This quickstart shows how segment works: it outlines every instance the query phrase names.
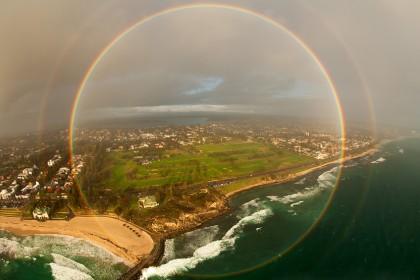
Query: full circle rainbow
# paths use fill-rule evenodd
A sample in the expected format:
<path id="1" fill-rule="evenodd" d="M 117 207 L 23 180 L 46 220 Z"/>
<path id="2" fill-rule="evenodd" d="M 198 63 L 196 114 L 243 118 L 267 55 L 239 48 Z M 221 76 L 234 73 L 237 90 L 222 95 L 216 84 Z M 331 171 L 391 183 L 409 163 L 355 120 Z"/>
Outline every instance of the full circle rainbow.
<path id="1" fill-rule="evenodd" d="M 325 213 L 333 198 L 338 185 L 339 179 L 341 175 L 342 164 L 345 156 L 346 136 L 345 119 L 344 114 L 337 90 L 329 73 L 318 57 L 310 47 L 297 35 L 280 23 L 265 15 L 255 11 L 246 8 L 224 4 L 208 3 L 202 3 L 200 4 L 192 4 L 173 7 L 159 11 L 143 18 L 128 27 L 114 37 L 96 56 L 87 69 L 78 87 L 72 106 L 69 125 L 69 144 L 70 160 L 72 159 L 73 151 L 73 141 L 75 121 L 78 104 L 85 87 L 96 67 L 117 43 L 132 31 L 146 23 L 162 16 L 186 10 L 201 9 L 217 9 L 234 11 L 242 14 L 252 16 L 278 29 L 286 34 L 296 42 L 316 64 L 324 77 L 333 96 L 337 107 L 337 111 L 339 119 L 341 148 L 339 161 L 337 161 L 339 165 L 335 187 L 327 203 L 327 205 L 316 222 L 294 243 L 283 253 L 278 256 L 283 256 L 303 240 L 312 230 Z M 266 264 L 273 260 L 270 260 L 253 267 L 237 273 L 240 273 L 257 268 Z"/>

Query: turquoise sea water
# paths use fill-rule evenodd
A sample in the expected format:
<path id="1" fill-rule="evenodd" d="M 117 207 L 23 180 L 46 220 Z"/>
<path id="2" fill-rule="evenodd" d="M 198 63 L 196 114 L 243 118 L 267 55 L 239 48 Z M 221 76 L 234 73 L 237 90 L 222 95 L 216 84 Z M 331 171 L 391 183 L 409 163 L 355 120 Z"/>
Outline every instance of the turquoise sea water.
<path id="1" fill-rule="evenodd" d="M 407 139 L 386 144 L 378 153 L 370 157 L 348 162 L 339 181 L 339 186 L 332 202 L 325 215 L 305 239 L 288 251 L 290 247 L 318 220 L 334 187 L 337 171 L 332 167 L 306 176 L 304 180 L 256 189 L 240 194 L 232 200 L 233 212 L 208 223 L 199 229 L 182 235 L 166 242 L 165 254 L 161 266 L 145 269 L 143 279 L 188 279 L 212 276 L 227 279 L 413 279 L 420 278 L 420 269 L 418 265 L 418 255 L 420 251 L 420 139 Z M 1 232 L 0 239 L 0 279 L 91 279 L 116 279 L 125 268 L 116 259 L 100 249 L 79 240 L 56 237 L 32 237 L 20 238 Z M 235 276 L 231 272 L 244 272 Z M 68 278 L 73 275 L 80 278 Z"/>

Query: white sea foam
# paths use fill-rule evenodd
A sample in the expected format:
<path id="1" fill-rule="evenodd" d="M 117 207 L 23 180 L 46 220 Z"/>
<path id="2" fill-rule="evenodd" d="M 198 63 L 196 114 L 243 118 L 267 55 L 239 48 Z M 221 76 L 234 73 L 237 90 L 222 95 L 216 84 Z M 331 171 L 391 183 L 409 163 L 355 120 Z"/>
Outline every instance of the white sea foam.
<path id="1" fill-rule="evenodd" d="M 80 256 L 88 257 L 102 260 L 103 261 L 113 263 L 119 263 L 123 262 L 123 259 L 108 251 L 87 241 L 74 237 L 62 235 L 50 234 L 43 234 L 41 235 L 35 235 L 24 237 L 21 242 L 23 245 L 28 246 L 36 247 L 41 249 L 40 253 L 47 254 L 51 252 L 63 255 Z"/>
<path id="2" fill-rule="evenodd" d="M 242 232 L 244 227 L 249 224 L 259 224 L 263 222 L 266 218 L 273 215 L 273 213 L 271 209 L 267 208 L 267 209 L 260 210 L 248 216 L 243 218 L 226 232 L 223 238 L 230 238 L 241 233 Z"/>
<path id="3" fill-rule="evenodd" d="M 279 202 L 283 201 L 281 199 L 281 197 L 277 196 L 272 195 L 274 196 L 266 196 L 266 199 L 267 197 L 270 201 L 275 202 Z"/>
<path id="4" fill-rule="evenodd" d="M 372 164 L 376 164 L 386 161 L 386 159 L 382 157 L 381 157 L 376 160 L 371 162 Z"/>
<path id="5" fill-rule="evenodd" d="M 337 178 L 337 172 L 339 168 L 335 167 L 321 174 L 317 179 L 317 185 L 308 187 L 301 191 L 291 194 L 280 197 L 278 196 L 266 196 L 271 201 L 276 202 L 280 202 L 284 204 L 292 204 L 298 201 L 304 200 L 317 194 L 322 191 L 326 189 L 333 188 L 335 185 Z"/>
<path id="6" fill-rule="evenodd" d="M 399 149 L 399 153 L 404 154 L 404 150 L 405 149 L 401 148 Z"/>
<path id="7" fill-rule="evenodd" d="M 142 271 L 142 275 L 140 279 L 148 279 L 151 277 L 157 276 L 165 278 L 179 274 L 188 270 L 196 267 L 200 263 L 208 259 L 213 258 L 217 256 L 222 252 L 227 250 L 233 247 L 235 242 L 234 237 L 229 239 L 223 239 L 214 241 L 204 246 L 199 248 L 194 252 L 193 256 L 188 258 L 184 258 L 174 259 L 160 266 L 156 267 L 148 267 Z"/>
<path id="8" fill-rule="evenodd" d="M 87 274 L 90 274 L 91 272 L 87 267 L 82 264 L 77 262 L 73 260 L 63 256 L 59 254 L 51 253 L 51 255 L 55 264 L 69 268 L 77 270 Z"/>
<path id="9" fill-rule="evenodd" d="M 38 249 L 39 248 L 34 248 L 29 246 L 25 246 L 18 242 L 18 241 L 5 238 L 0 238 L 0 254 L 5 255 L 11 258 L 20 258 L 32 256 L 32 255 L 37 253 Z"/>
<path id="10" fill-rule="evenodd" d="M 241 205 L 238 212 L 237 217 L 238 218 L 240 219 L 249 215 L 253 212 L 255 212 L 255 210 L 263 208 L 262 207 L 262 203 L 259 197 L 249 201 Z"/>
<path id="11" fill-rule="evenodd" d="M 0 239 L 0 255 L 3 255 L 10 259 L 23 258 L 33 261 L 35 257 L 51 256 L 54 261 L 53 266 L 58 269 L 57 273 L 60 273 L 60 267 L 65 267 L 69 269 L 93 276 L 100 279 L 107 276 L 113 278 L 118 278 L 120 272 L 114 268 L 113 264 L 122 262 L 122 259 L 91 243 L 77 238 L 59 235 L 36 235 L 21 237 L 11 235 Z M 83 257 L 90 258 L 95 261 L 89 268 L 70 259 L 74 257 Z M 62 279 L 62 277 L 56 277 L 56 279 Z M 85 279 L 84 276 L 80 279 Z"/>
<path id="12" fill-rule="evenodd" d="M 281 197 L 275 196 L 271 196 L 268 198 L 272 201 L 280 202 L 284 204 L 292 204 L 297 201 L 311 197 L 320 192 L 321 189 L 318 187 L 311 187 L 303 191 L 287 195 Z"/>
<path id="13" fill-rule="evenodd" d="M 171 238 L 173 239 L 169 239 L 165 240 L 164 252 L 161 262 L 164 263 L 165 263 L 175 258 L 176 257 L 175 244 L 175 239 Z"/>
<path id="14" fill-rule="evenodd" d="M 350 163 L 346 165 L 343 166 L 346 168 L 354 167 L 360 165 L 356 162 L 351 162 L 353 163 Z"/>
<path id="15" fill-rule="evenodd" d="M 306 180 L 305 176 L 304 178 L 300 179 L 299 181 L 295 182 L 295 184 L 300 185 L 304 184 Z"/>
<path id="16" fill-rule="evenodd" d="M 191 257 L 174 259 L 164 264 L 157 267 L 150 267 L 143 270 L 141 278 L 142 280 L 157 276 L 160 277 L 165 278 L 176 275 L 194 268 L 200 263 L 206 260 L 216 257 L 225 251 L 232 249 L 234 246 L 239 234 L 242 233 L 244 226 L 251 224 L 261 224 L 265 219 L 274 213 L 269 209 L 263 209 L 243 218 L 240 220 L 226 232 L 222 239 L 213 241 L 196 249 Z"/>
<path id="17" fill-rule="evenodd" d="M 299 201 L 295 202 L 289 205 L 292 207 L 292 208 L 301 204 L 305 202 L 302 200 Z"/>
<path id="18" fill-rule="evenodd" d="M 93 279 L 90 275 L 76 269 L 74 269 L 64 266 L 59 265 L 55 263 L 51 263 L 48 265 L 50 265 L 52 273 L 53 278 L 57 280 L 93 280 Z"/>
<path id="19" fill-rule="evenodd" d="M 193 231 L 185 233 L 184 235 L 190 242 L 190 244 L 194 244 L 195 248 L 200 247 L 214 240 L 215 237 L 219 231 L 219 226 L 217 225 L 197 229 Z"/>
<path id="20" fill-rule="evenodd" d="M 337 175 L 338 167 L 335 167 L 330 170 L 323 173 L 318 177 L 317 181 L 320 188 L 325 188 L 334 187 L 335 184 L 337 179 Z"/>
<path id="21" fill-rule="evenodd" d="M 190 256 L 199 248 L 214 241 L 219 231 L 219 226 L 217 225 L 197 229 L 179 236 L 175 239 L 170 239 L 165 242 L 165 251 L 164 256 L 161 263 L 165 263 L 173 259 L 178 258 L 182 258 Z M 182 246 L 176 246 L 177 242 L 181 242 Z"/>

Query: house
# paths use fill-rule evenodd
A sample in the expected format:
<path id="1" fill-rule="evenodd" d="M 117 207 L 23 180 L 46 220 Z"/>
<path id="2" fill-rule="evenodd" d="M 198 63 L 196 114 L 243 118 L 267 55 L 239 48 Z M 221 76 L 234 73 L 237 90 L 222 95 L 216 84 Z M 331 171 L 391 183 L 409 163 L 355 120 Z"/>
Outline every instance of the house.
<path id="1" fill-rule="evenodd" d="M 17 180 L 21 182 L 26 180 L 28 177 L 28 176 L 23 173 L 21 173 L 17 175 Z"/>
<path id="2" fill-rule="evenodd" d="M 41 208 L 36 207 L 33 211 L 32 214 L 33 218 L 39 221 L 44 221 L 49 219 L 49 208 L 47 207 L 39 207 Z"/>
<path id="3" fill-rule="evenodd" d="M 2 191 L 1 189 L 0 195 L 0 199 L 9 199 L 11 195 L 8 191 L 9 190 L 4 189 Z"/>
<path id="4" fill-rule="evenodd" d="M 59 175 L 68 175 L 70 173 L 70 169 L 66 167 L 61 167 L 58 172 Z"/>
<path id="5" fill-rule="evenodd" d="M 18 199 L 22 200 L 26 200 L 30 198 L 30 194 L 24 194 L 20 195 L 15 195 L 15 198 Z"/>
<path id="6" fill-rule="evenodd" d="M 33 168 L 25 168 L 24 170 L 23 168 L 22 175 L 26 177 L 31 176 L 32 176 L 34 172 Z"/>
<path id="7" fill-rule="evenodd" d="M 52 167 L 56 165 L 57 163 L 61 161 L 61 159 L 62 159 L 60 155 L 55 155 L 52 159 L 48 160 L 47 165 L 49 166 L 47 167 Z"/>
<path id="8" fill-rule="evenodd" d="M 139 197 L 138 202 L 139 208 L 153 208 L 158 206 L 160 204 L 156 201 L 156 197 L 154 195 L 150 195 L 150 196 Z"/>
<path id="9" fill-rule="evenodd" d="M 26 193 L 31 191 L 34 187 L 32 183 L 33 182 L 29 182 L 21 191 L 21 193 L 25 194 Z"/>
<path id="10" fill-rule="evenodd" d="M 316 157 L 315 158 L 319 160 L 327 159 L 329 155 L 327 153 L 319 152 L 319 150 L 316 154 Z"/>

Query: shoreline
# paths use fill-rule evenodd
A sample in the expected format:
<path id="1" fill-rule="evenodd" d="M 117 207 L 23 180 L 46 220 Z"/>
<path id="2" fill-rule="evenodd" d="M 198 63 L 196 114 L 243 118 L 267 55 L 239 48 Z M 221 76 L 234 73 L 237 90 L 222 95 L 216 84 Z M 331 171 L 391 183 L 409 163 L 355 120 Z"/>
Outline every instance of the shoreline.
<path id="1" fill-rule="evenodd" d="M 18 217 L 10 217 L 0 216 L 0 229 L 20 236 L 39 235 L 53 235 L 68 236 L 80 239 L 100 248 L 121 259 L 127 266 L 131 267 L 143 259 L 149 256 L 154 247 L 155 243 L 150 235 L 142 229 L 132 224 L 113 217 L 102 216 L 89 217 L 77 216 L 69 221 L 54 220 L 52 221 L 41 222 L 34 220 L 22 220 Z"/>
<path id="2" fill-rule="evenodd" d="M 154 240 L 151 233 L 127 221 L 111 216 L 77 216 L 69 221 L 55 221 L 40 222 L 33 220 L 22 220 L 17 217 L 10 217 L 0 216 L 0 229 L 24 236 L 31 235 L 47 235 L 51 234 L 75 237 L 83 240 L 101 248 L 122 259 L 125 264 L 131 268 L 120 279 L 133 279 L 132 276 L 141 274 L 141 270 L 149 266 L 158 265 L 158 261 L 164 253 L 161 248 L 167 238 L 172 238 L 178 235 L 201 227 L 206 221 L 197 226 L 172 233 L 165 238 L 159 238 L 159 240 Z M 304 176 L 327 167 L 333 164 L 343 164 L 348 161 L 372 155 L 377 152 L 384 143 L 380 142 L 374 146 L 362 152 L 326 162 L 319 165 L 310 167 L 304 170 L 288 174 L 285 178 L 280 179 L 268 180 L 249 185 L 225 194 L 228 203 L 235 195 L 255 188 L 268 186 L 275 184 L 281 184 L 296 180 Z M 216 218 L 229 212 L 229 209 L 218 214 Z M 133 229 L 141 234 L 139 236 L 134 233 Z"/>
<path id="3" fill-rule="evenodd" d="M 244 187 L 226 194 L 225 194 L 228 204 L 234 196 L 239 194 L 259 187 L 263 187 L 275 184 L 280 184 L 292 181 L 333 164 L 343 164 L 348 161 L 364 157 L 373 155 L 378 151 L 382 144 L 383 143 L 379 143 L 365 151 L 352 155 L 347 156 L 342 159 L 338 159 L 327 162 L 317 166 L 311 167 L 302 171 L 290 174 L 286 178 L 278 180 L 266 181 L 261 183 L 253 184 Z M 194 227 L 175 232 L 169 235 L 164 238 L 162 238 L 158 241 L 164 244 L 167 238 L 173 238 L 178 235 L 198 229 L 204 226 L 206 222 L 226 214 L 232 210 L 230 207 L 225 211 L 220 212 L 217 216 L 202 223 Z M 145 266 L 138 267 L 136 276 L 141 275 L 141 270 L 150 266 L 154 266 L 159 265 L 159 261 L 165 252 L 161 250 L 160 254 L 155 257 L 155 260 L 151 260 L 150 264 Z M 129 278 L 120 278 L 123 279 L 136 279 L 128 277 Z"/>
<path id="4" fill-rule="evenodd" d="M 320 170 L 329 166 L 330 165 L 337 164 L 342 165 L 346 162 L 352 160 L 368 156 L 375 154 L 383 144 L 379 143 L 373 147 L 365 151 L 352 155 L 348 155 L 341 159 L 337 159 L 326 162 L 316 166 L 310 167 L 304 170 L 293 173 L 288 174 L 285 178 L 279 179 L 275 179 L 262 181 L 254 184 L 248 185 L 238 189 L 225 194 L 225 196 L 229 199 L 238 194 L 252 189 L 271 185 L 276 184 L 281 184 L 293 181 L 298 179 L 313 172 Z"/>

